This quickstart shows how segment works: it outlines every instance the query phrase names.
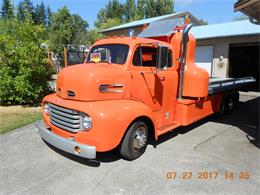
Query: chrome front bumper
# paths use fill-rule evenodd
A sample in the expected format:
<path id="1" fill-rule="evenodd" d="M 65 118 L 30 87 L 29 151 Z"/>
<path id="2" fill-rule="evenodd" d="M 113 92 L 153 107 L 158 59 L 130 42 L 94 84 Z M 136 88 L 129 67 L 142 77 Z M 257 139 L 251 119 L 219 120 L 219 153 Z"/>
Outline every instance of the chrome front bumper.
<path id="1" fill-rule="evenodd" d="M 75 141 L 63 138 L 57 135 L 45 128 L 43 121 L 37 121 L 35 125 L 36 125 L 36 130 L 42 138 L 43 139 L 48 143 L 64 151 L 74 155 L 90 159 L 92 159 L 96 158 L 96 147 L 87 145 L 85 145 L 75 142 Z M 80 153 L 76 152 L 75 148 L 80 148 Z"/>

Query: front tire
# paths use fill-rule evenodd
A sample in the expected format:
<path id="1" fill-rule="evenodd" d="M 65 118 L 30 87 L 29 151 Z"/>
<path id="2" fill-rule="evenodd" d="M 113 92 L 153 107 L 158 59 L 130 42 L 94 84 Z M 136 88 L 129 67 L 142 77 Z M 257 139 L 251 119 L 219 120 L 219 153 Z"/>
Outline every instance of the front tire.
<path id="1" fill-rule="evenodd" d="M 148 127 L 146 123 L 142 121 L 136 121 L 130 126 L 122 142 L 120 150 L 120 153 L 122 157 L 128 160 L 134 160 L 140 157 L 145 151 L 147 147 L 148 135 Z"/>

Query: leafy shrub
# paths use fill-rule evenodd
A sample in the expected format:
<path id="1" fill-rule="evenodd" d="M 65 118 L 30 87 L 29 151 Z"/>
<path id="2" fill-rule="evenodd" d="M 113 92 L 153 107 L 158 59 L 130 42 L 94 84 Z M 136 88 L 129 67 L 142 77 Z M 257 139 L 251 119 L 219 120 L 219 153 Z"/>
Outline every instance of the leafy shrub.
<path id="1" fill-rule="evenodd" d="M 38 102 L 48 91 L 48 87 L 47 82 L 50 76 L 50 71 L 47 64 L 45 51 L 39 46 L 44 42 L 45 32 L 43 27 L 35 25 L 28 21 L 24 22 L 19 22 L 15 20 L 0 20 L 0 103 L 4 104 L 8 103 L 15 104 L 29 104 Z"/>

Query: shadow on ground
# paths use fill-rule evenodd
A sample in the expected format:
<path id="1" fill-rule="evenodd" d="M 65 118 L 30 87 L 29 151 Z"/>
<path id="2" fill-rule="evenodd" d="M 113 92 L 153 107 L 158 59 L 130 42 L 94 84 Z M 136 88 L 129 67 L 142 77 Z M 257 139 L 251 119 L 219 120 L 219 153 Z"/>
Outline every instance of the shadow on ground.
<path id="1" fill-rule="evenodd" d="M 227 116 L 220 119 L 214 119 L 213 121 L 220 123 L 222 123 L 232 125 L 237 127 L 241 130 L 247 134 L 247 137 L 251 143 L 255 145 L 256 147 L 260 148 L 260 136 L 259 119 L 260 115 L 259 114 L 260 97 L 256 97 L 256 98 L 243 102 L 239 102 L 238 108 L 235 112 Z"/>
<path id="2" fill-rule="evenodd" d="M 160 137 L 157 143 L 158 144 L 160 144 L 178 135 L 179 134 L 184 134 L 210 121 L 234 126 L 238 128 L 247 134 L 247 137 L 251 143 L 255 145 L 256 147 L 260 148 L 260 138 L 259 117 L 260 117 L 259 113 L 260 97 L 256 97 L 256 98 L 243 102 L 240 101 L 238 106 L 236 110 L 232 113 L 224 116 L 213 115 L 194 123 L 186 127 L 181 127 Z"/>
<path id="3" fill-rule="evenodd" d="M 117 149 L 117 148 L 111 151 L 102 153 L 97 153 L 97 155 L 96 159 L 87 159 L 77 156 L 71 154 L 63 151 L 49 144 L 43 140 L 46 144 L 46 145 L 59 154 L 69 159 L 82 164 L 92 167 L 99 167 L 101 163 L 105 163 L 112 162 L 122 159 Z"/>
<path id="4" fill-rule="evenodd" d="M 259 118 L 259 114 L 260 96 L 255 98 L 244 102 L 239 102 L 238 108 L 231 114 L 220 117 L 214 115 L 201 120 L 186 127 L 181 127 L 174 130 L 159 137 L 159 139 L 156 143 L 152 142 L 148 143 L 155 147 L 160 144 L 162 144 L 168 140 L 173 138 L 179 134 L 184 134 L 210 121 L 213 121 L 218 123 L 222 123 L 238 127 L 241 130 L 247 134 L 247 137 L 252 144 L 259 148 L 260 144 L 260 139 Z M 94 160 L 90 160 L 86 159 L 76 156 L 72 155 L 52 146 L 45 142 L 48 146 L 56 152 L 65 157 L 72 160 L 85 165 L 92 167 L 99 167 L 103 163 L 113 162 L 122 159 L 119 153 L 117 148 L 111 151 L 104 153 L 97 153 L 97 158 Z"/>

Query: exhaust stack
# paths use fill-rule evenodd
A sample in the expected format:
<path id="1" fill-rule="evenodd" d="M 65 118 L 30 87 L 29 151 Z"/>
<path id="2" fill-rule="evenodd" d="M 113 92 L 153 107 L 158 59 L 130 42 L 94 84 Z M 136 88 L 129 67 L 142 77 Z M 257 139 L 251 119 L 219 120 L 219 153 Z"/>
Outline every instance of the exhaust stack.
<path id="1" fill-rule="evenodd" d="M 188 34 L 192 26 L 191 22 L 190 24 L 186 25 L 184 29 L 183 28 L 182 43 L 182 50 L 181 65 L 180 70 L 179 83 L 178 98 L 179 100 L 182 99 L 183 87 L 184 70 L 185 68 L 186 63 L 187 47 L 188 38 Z"/>

